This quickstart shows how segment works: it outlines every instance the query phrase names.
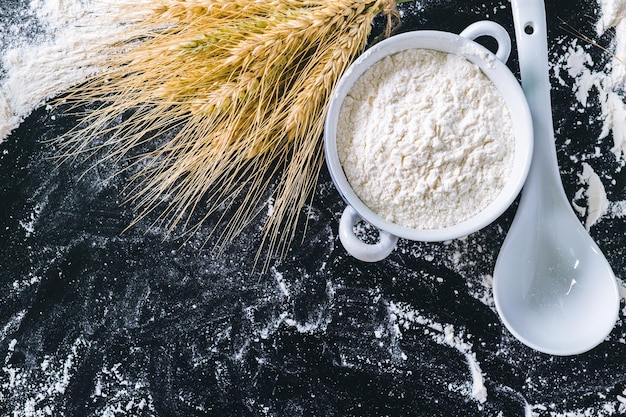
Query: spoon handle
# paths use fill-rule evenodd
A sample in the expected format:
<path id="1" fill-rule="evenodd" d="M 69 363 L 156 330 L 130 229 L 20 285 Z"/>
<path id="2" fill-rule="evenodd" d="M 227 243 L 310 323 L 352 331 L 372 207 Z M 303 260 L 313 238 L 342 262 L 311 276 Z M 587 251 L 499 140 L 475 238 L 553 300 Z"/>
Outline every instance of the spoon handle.
<path id="1" fill-rule="evenodd" d="M 517 45 L 522 87 L 527 99 L 533 120 L 534 146 L 532 165 L 527 180 L 533 186 L 525 186 L 525 191 L 532 189 L 538 191 L 545 190 L 551 193 L 560 191 L 563 198 L 567 199 L 563 189 L 559 171 L 555 142 L 551 107 L 546 20 L 544 0 L 511 0 Z"/>

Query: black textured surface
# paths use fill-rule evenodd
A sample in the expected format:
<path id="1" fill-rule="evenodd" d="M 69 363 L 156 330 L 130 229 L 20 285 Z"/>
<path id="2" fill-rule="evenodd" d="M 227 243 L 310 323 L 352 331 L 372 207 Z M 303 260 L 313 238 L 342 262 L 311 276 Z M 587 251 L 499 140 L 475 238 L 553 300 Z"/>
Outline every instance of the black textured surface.
<path id="1" fill-rule="evenodd" d="M 514 214 L 515 205 L 491 226 L 462 240 L 435 244 L 403 241 L 389 259 L 369 265 L 347 256 L 337 237 L 337 225 L 344 206 L 324 168 L 308 218 L 306 234 L 300 235 L 288 256 L 262 276 L 250 274 L 260 234 L 256 223 L 218 257 L 204 245 L 212 221 L 185 245 L 145 222 L 121 234 L 134 215 L 128 206 L 120 206 L 124 175 L 109 178 L 118 167 L 113 162 L 88 171 L 80 163 L 56 166 L 44 142 L 71 127 L 73 118 L 41 108 L 33 112 L 0 146 L 0 405 L 1 416 L 418 416 L 450 416 L 617 415 L 626 393 L 626 350 L 623 312 L 610 338 L 591 352 L 573 357 L 553 357 L 535 352 L 515 340 L 501 324 L 492 304 L 489 280 L 499 248 Z M 584 109 L 576 102 L 570 79 L 564 86 L 554 81 L 553 100 L 559 159 L 567 194 L 572 200 L 580 186 L 581 160 L 591 164 L 600 177 L 616 180 L 605 184 L 610 201 L 626 201 L 626 180 L 621 161 L 610 152 L 610 138 L 599 141 L 599 110 L 592 104 Z M 472 22 L 488 18 L 502 24 L 513 34 L 509 2 L 456 2 L 441 0 L 405 4 L 402 30 L 439 29 L 457 33 Z M 563 51 L 561 43 L 572 41 L 571 28 L 593 34 L 596 2 L 554 1 L 548 5 L 551 60 Z M 590 230 L 621 279 L 626 271 L 622 250 L 626 241 L 624 217 L 614 216 L 601 221 Z M 479 366 L 487 393 L 486 402 L 473 392 L 472 366 Z M 587 45 L 597 56 L 597 66 L 609 57 Z M 515 51 L 509 64 L 516 74 Z"/>

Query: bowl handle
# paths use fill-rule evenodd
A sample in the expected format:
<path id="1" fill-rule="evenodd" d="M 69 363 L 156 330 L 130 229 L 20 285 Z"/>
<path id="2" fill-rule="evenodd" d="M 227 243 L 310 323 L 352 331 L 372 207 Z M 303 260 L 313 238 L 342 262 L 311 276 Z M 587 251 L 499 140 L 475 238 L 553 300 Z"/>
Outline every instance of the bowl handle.
<path id="1" fill-rule="evenodd" d="M 485 21 L 476 22 L 470 25 L 459 34 L 459 36 L 474 40 L 482 36 L 489 36 L 493 38 L 497 41 L 498 48 L 495 55 L 498 59 L 504 63 L 508 60 L 511 50 L 511 40 L 507 31 L 500 25 L 494 22 L 485 20 Z"/>
<path id="2" fill-rule="evenodd" d="M 394 249 L 398 240 L 398 237 L 387 232 L 379 230 L 379 241 L 375 244 L 369 244 L 362 241 L 355 235 L 353 227 L 357 223 L 362 219 L 353 207 L 348 205 L 344 210 L 339 225 L 339 236 L 342 244 L 349 254 L 362 261 L 369 262 L 377 262 L 387 257 Z"/>

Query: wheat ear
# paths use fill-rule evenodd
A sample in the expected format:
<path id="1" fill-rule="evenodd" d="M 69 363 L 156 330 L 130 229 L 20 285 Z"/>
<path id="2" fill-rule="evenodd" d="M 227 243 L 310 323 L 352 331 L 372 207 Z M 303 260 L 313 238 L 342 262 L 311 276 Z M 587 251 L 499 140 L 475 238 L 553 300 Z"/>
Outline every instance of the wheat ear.
<path id="1" fill-rule="evenodd" d="M 104 159 L 129 159 L 135 172 L 125 190 L 127 199 L 137 210 L 136 222 L 151 216 L 155 225 L 184 234 L 193 233 L 211 216 L 225 207 L 234 207 L 215 239 L 218 249 L 235 239 L 260 212 L 274 176 L 279 175 L 280 181 L 274 192 L 274 209 L 265 222 L 262 247 L 267 247 L 270 255 L 284 255 L 293 240 L 302 210 L 311 199 L 323 159 L 321 141 L 325 112 L 333 90 L 341 74 L 366 45 L 373 19 L 381 12 L 398 17 L 389 10 L 391 0 L 276 0 L 261 2 L 254 0 L 217 1 L 183 0 L 154 0 L 152 12 L 146 13 L 144 4 L 121 8 L 129 23 L 127 41 L 113 44 L 106 51 L 102 71 L 83 84 L 71 90 L 63 99 L 71 108 L 85 103 L 92 103 L 81 124 L 58 140 L 61 157 L 104 152 Z M 191 220 L 201 206 L 203 211 L 198 220 Z"/>

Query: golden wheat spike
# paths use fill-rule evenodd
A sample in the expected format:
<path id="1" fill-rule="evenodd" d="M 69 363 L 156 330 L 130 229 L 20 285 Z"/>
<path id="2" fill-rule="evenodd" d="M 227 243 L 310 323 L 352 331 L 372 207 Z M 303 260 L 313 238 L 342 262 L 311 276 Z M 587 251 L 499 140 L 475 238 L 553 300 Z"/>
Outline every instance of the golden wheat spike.
<path id="1" fill-rule="evenodd" d="M 137 210 L 136 222 L 149 217 L 172 232 L 191 233 L 221 207 L 239 203 L 216 237 L 216 248 L 222 248 L 244 230 L 263 206 L 273 176 L 279 175 L 280 181 L 274 192 L 274 209 L 266 221 L 263 242 L 271 255 L 284 255 L 293 240 L 302 209 L 311 199 L 323 159 L 321 141 L 325 112 L 336 82 L 353 59 L 364 49 L 374 18 L 383 11 L 394 14 L 395 2 L 391 0 L 273 0 L 261 2 L 254 0 L 152 0 L 152 12 L 146 12 L 147 4 L 122 6 L 120 18 L 128 21 L 127 41 L 110 45 L 102 64 L 103 70 L 85 83 L 72 89 L 64 99 L 71 107 L 86 103 L 102 103 L 85 115 L 80 126 L 59 139 L 60 155 L 68 158 L 83 153 L 107 151 L 105 158 L 132 158 L 131 167 L 139 167 L 125 191 L 127 199 Z M 190 223 L 191 216 L 201 207 L 200 223 Z M 94 138 L 103 133 L 106 139 L 95 146 Z"/>

